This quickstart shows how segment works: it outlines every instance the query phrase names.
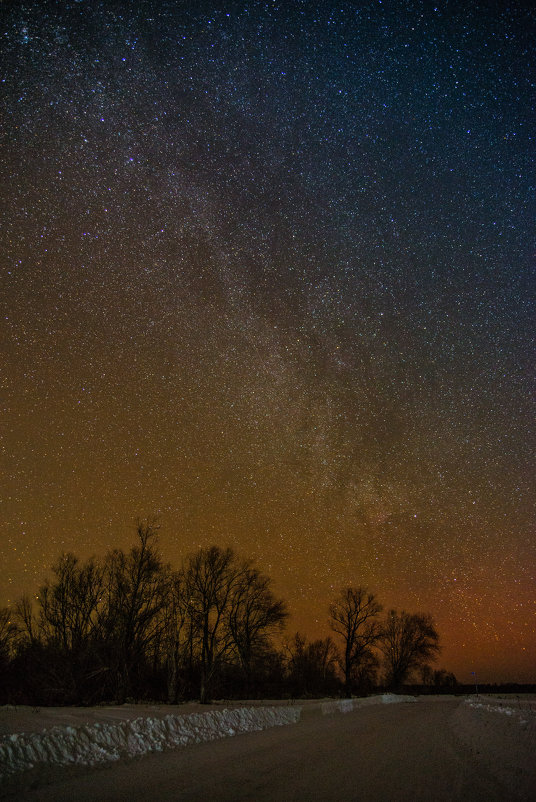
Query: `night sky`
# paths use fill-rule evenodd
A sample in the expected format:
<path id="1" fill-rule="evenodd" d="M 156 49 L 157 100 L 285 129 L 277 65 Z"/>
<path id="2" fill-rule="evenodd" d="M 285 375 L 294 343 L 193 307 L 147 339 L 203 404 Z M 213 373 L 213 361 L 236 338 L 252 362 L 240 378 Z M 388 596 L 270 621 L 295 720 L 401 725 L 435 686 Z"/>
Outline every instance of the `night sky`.
<path id="1" fill-rule="evenodd" d="M 365 585 L 386 605 L 433 614 L 444 646 L 439 663 L 462 680 L 536 680 L 536 621 L 532 388 L 535 189 L 534 155 L 536 18 L 526 3 L 374 2 L 170 2 L 8 2 L 1 3 L 1 460 L 0 604 L 12 603 L 24 592 L 35 592 L 61 551 L 73 551 L 82 558 L 134 543 L 136 517 L 159 516 L 161 552 L 173 564 L 201 545 L 230 545 L 269 574 L 293 614 L 288 628 L 315 638 L 328 635 L 327 606 L 343 585 Z"/>

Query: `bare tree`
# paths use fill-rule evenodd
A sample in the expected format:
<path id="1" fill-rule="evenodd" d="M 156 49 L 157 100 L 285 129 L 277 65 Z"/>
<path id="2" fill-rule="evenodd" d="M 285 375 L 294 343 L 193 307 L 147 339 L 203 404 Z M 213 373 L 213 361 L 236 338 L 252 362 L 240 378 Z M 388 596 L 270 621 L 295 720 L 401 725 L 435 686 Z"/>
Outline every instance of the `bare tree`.
<path id="1" fill-rule="evenodd" d="M 184 679 L 181 675 L 184 669 L 187 658 L 187 654 L 190 643 L 191 627 L 188 626 L 188 605 L 184 590 L 185 581 L 183 571 L 173 571 L 170 575 L 163 613 L 162 648 L 165 662 L 167 685 L 167 701 L 171 704 L 177 703 L 183 692 Z"/>
<path id="2" fill-rule="evenodd" d="M 12 610 L 8 607 L 4 607 L 0 609 L 0 665 L 8 663 L 13 651 L 17 634 L 17 629 L 13 619 Z"/>
<path id="3" fill-rule="evenodd" d="M 107 590 L 107 607 L 101 619 L 101 636 L 107 652 L 108 668 L 114 676 L 116 697 L 122 702 L 127 696 L 135 691 L 134 673 L 140 673 L 146 664 L 150 653 L 159 639 L 163 625 L 162 612 L 166 599 L 168 577 L 157 549 L 156 533 L 157 529 L 152 522 L 139 522 L 137 528 L 139 544 L 125 554 L 122 550 L 115 550 L 109 553 L 106 560 Z"/>
<path id="4" fill-rule="evenodd" d="M 302 634 L 296 633 L 286 648 L 288 653 L 287 670 L 292 693 L 297 696 L 319 696 L 333 693 L 339 684 L 336 674 L 337 668 L 338 651 L 331 637 L 308 642 Z"/>
<path id="5" fill-rule="evenodd" d="M 389 687 L 398 691 L 413 670 L 420 670 L 440 652 L 439 637 L 432 618 L 429 614 L 410 614 L 404 611 L 391 610 L 384 623 L 379 647 L 383 653 L 386 673 L 386 681 Z"/>
<path id="6" fill-rule="evenodd" d="M 377 619 L 383 607 L 378 603 L 374 595 L 361 587 L 356 588 L 350 587 L 341 591 L 337 600 L 330 605 L 330 625 L 333 631 L 341 637 L 343 642 L 343 650 L 341 660 L 341 667 L 344 675 L 345 693 L 347 697 L 351 696 L 354 677 L 358 671 L 360 664 L 370 666 L 372 655 L 371 648 L 378 640 L 380 633 L 380 626 Z"/>
<path id="7" fill-rule="evenodd" d="M 14 613 L 14 619 L 17 630 L 18 638 L 19 642 L 25 642 L 31 645 L 35 644 L 37 640 L 37 624 L 33 609 L 32 601 L 28 595 L 24 594 L 15 604 Z"/>
<path id="8" fill-rule="evenodd" d="M 52 568 L 52 577 L 46 580 L 38 592 L 38 613 L 34 620 L 31 603 L 27 597 L 22 599 L 17 606 L 17 615 L 22 646 L 24 640 L 37 661 L 38 681 L 48 702 L 78 703 L 87 701 L 88 680 L 94 668 L 94 639 L 98 627 L 99 611 L 102 605 L 103 569 L 93 557 L 82 564 L 72 552 L 61 555 Z"/>
<path id="9" fill-rule="evenodd" d="M 9 607 L 4 607 L 0 609 L 0 704 L 5 704 L 9 701 L 10 687 L 10 670 L 11 658 L 13 657 L 17 635 L 17 629 L 13 621 L 12 612 Z"/>
<path id="10" fill-rule="evenodd" d="M 372 692 L 378 683 L 378 673 L 380 666 L 380 661 L 376 653 L 371 647 L 364 650 L 359 661 L 355 665 L 352 670 L 352 688 L 360 694 L 366 695 Z"/>
<path id="11" fill-rule="evenodd" d="M 13 631 L 13 625 L 11 619 L 11 611 L 9 607 L 0 608 L 0 647 L 8 652 L 8 645 L 10 642 Z"/>
<path id="12" fill-rule="evenodd" d="M 229 653 L 233 643 L 232 635 L 226 624 L 226 618 L 233 593 L 236 589 L 240 573 L 236 565 L 234 552 L 231 548 L 222 549 L 216 546 L 205 549 L 201 549 L 186 560 L 184 571 L 184 590 L 188 611 L 199 653 L 200 677 L 200 702 L 207 703 L 209 696 L 209 687 L 222 658 Z"/>
<path id="13" fill-rule="evenodd" d="M 422 685 L 427 686 L 432 685 L 434 678 L 434 673 L 430 665 L 426 664 L 426 663 L 419 667 L 419 673 Z"/>
<path id="14" fill-rule="evenodd" d="M 67 652 L 79 653 L 88 643 L 97 625 L 98 613 L 103 587 L 103 571 L 94 558 L 90 558 L 85 564 L 81 564 L 74 554 L 68 553 L 62 555 L 53 567 L 54 579 L 46 581 L 38 594 L 40 609 L 38 624 L 40 634 L 46 644 L 57 646 Z M 31 615 L 21 607 L 21 611 L 28 622 L 27 626 L 31 635 Z M 23 606 L 28 603 L 23 601 Z"/>
<path id="15" fill-rule="evenodd" d="M 259 656 L 268 648 L 269 636 L 275 631 L 282 628 L 289 614 L 283 601 L 276 599 L 270 587 L 271 579 L 245 562 L 239 570 L 233 585 L 226 621 L 246 680 L 246 694 L 252 691 L 253 667 L 254 658 Z"/>
<path id="16" fill-rule="evenodd" d="M 433 683 L 436 690 L 447 690 L 452 691 L 458 685 L 455 675 L 451 672 L 449 672 L 445 669 L 438 669 L 433 671 Z"/>

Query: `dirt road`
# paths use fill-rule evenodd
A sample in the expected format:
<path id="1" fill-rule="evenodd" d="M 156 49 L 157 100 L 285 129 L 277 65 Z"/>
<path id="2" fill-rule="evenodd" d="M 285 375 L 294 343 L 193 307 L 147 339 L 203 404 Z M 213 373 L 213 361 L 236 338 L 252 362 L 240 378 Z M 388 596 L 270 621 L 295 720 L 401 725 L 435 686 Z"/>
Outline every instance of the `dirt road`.
<path id="1" fill-rule="evenodd" d="M 482 737 L 470 727 L 464 731 L 463 712 L 458 701 L 369 706 L 351 713 L 326 716 L 307 711 L 298 724 L 198 745 L 80 774 L 67 776 L 49 786 L 17 794 L 17 800 L 47 800 L 76 802 L 118 800 L 186 800 L 196 802 L 249 800 L 254 802 L 304 800 L 327 802 L 395 802 L 425 800 L 483 800 L 487 802 L 536 798 L 531 795 L 536 776 L 517 754 L 515 740 L 494 737 L 492 747 L 481 724 Z M 497 758 L 497 751 L 511 750 L 502 763 Z"/>

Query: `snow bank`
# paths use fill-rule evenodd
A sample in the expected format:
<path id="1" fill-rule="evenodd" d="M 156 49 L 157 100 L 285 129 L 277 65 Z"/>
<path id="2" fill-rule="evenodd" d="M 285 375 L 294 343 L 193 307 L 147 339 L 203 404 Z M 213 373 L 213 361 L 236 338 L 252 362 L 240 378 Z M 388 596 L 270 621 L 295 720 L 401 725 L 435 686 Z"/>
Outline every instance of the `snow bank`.
<path id="1" fill-rule="evenodd" d="M 90 766 L 177 747 L 297 722 L 300 717 L 300 707 L 258 707 L 229 709 L 186 715 L 169 715 L 162 718 L 144 717 L 113 723 L 97 722 L 76 727 L 70 726 L 57 726 L 41 732 L 5 735 L 0 738 L 0 779 L 31 769 L 41 764 L 67 765 L 72 764 Z"/>
<path id="2" fill-rule="evenodd" d="M 536 716 L 536 701 L 532 700 L 510 700 L 506 701 L 494 699 L 492 704 L 472 699 L 466 699 L 465 702 L 470 708 L 482 710 L 493 713 L 498 713 L 503 715 L 512 716 L 522 721 L 528 717 L 534 720 Z"/>
<path id="3" fill-rule="evenodd" d="M 345 713 L 351 712 L 365 706 L 377 704 L 388 704 L 406 702 L 414 702 L 418 700 L 413 696 L 385 693 L 385 694 L 356 699 L 349 699 L 333 700 L 322 702 L 320 707 L 322 714 L 326 715 L 338 712 Z"/>
<path id="4" fill-rule="evenodd" d="M 28 716 L 22 718 L 26 723 L 25 731 L 12 732 L 0 736 L 0 780 L 36 768 L 47 766 L 90 766 L 230 736 L 298 722 L 305 712 L 326 714 L 351 712 L 367 705 L 415 701 L 415 697 L 390 694 L 384 694 L 367 698 L 332 700 L 311 704 L 234 707 L 179 715 L 175 713 L 164 715 L 162 710 L 148 708 L 144 715 L 134 714 L 132 710 L 96 708 L 72 711 L 68 709 L 49 711 L 46 720 L 49 726 L 38 731 L 29 731 Z M 56 726 L 54 714 L 64 718 Z M 37 726 L 40 716 L 36 716 L 32 725 Z M 119 715 L 127 718 L 112 718 Z"/>

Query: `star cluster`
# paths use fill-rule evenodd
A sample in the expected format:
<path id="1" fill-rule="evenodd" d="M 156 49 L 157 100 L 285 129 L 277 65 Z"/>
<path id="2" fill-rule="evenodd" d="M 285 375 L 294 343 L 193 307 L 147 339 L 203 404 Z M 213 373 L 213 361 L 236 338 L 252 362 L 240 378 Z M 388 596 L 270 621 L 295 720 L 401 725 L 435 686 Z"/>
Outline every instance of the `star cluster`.
<path id="1" fill-rule="evenodd" d="M 443 663 L 464 681 L 476 667 L 481 678 L 533 680 L 536 653 L 531 379 L 534 242 L 534 14 L 521 2 L 490 8 L 418 2 L 310 3 L 303 0 L 229 2 L 66 2 L 5 3 L 0 7 L 2 60 L 1 171 L 3 203 L 1 251 L 3 475 L 1 604 L 35 589 L 61 550 L 86 556 L 131 543 L 135 517 L 160 516 L 162 552 L 173 563 L 200 544 L 231 544 L 270 573 L 294 613 L 293 624 L 313 636 L 325 634 L 328 601 L 346 583 L 367 585 L 386 604 L 432 612 L 443 638 Z"/>

